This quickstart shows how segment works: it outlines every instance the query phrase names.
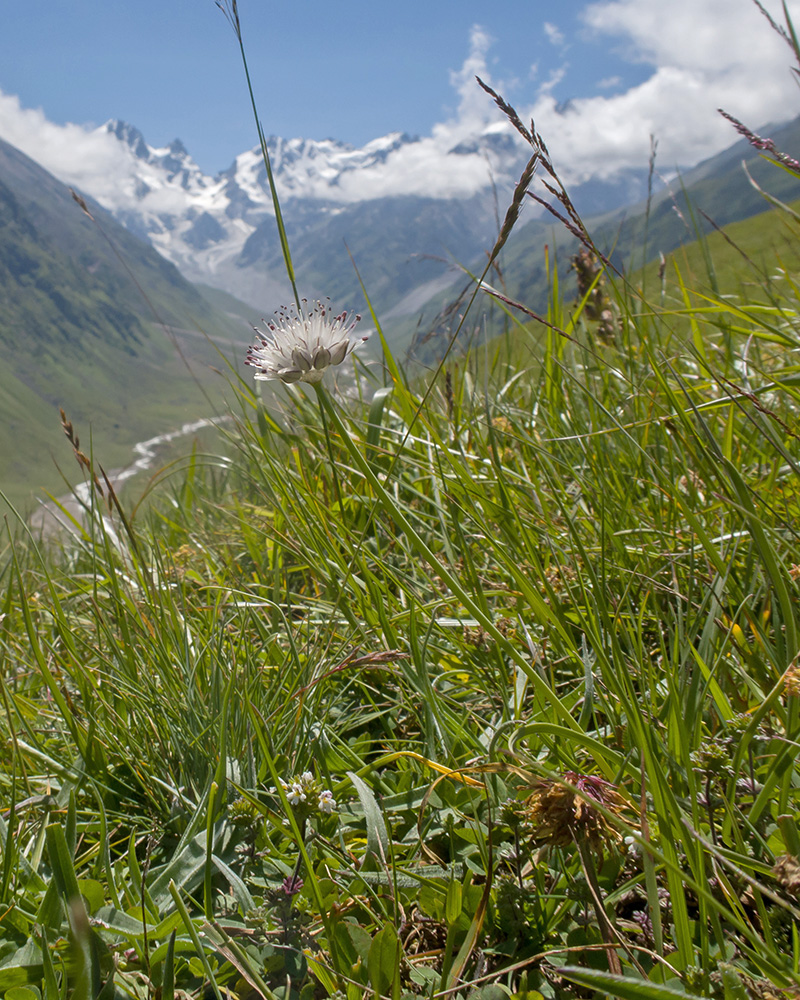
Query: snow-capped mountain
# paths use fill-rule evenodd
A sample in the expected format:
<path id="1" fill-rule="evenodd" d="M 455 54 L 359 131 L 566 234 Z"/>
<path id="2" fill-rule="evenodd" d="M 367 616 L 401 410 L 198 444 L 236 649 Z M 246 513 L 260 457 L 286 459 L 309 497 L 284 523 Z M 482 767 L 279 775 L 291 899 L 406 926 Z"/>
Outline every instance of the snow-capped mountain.
<path id="1" fill-rule="evenodd" d="M 364 310 L 359 274 L 373 306 L 395 317 L 418 312 L 431 296 L 461 279 L 453 260 L 470 265 L 492 243 L 530 150 L 504 120 L 469 128 L 458 123 L 434 127 L 431 135 L 421 138 L 394 132 L 356 148 L 332 139 L 323 140 L 268 138 L 267 143 L 299 285 L 306 297 L 330 296 L 338 306 Z M 112 120 L 96 132 L 111 166 L 87 191 L 128 228 L 146 239 L 188 278 L 218 287 L 268 312 L 287 301 L 289 292 L 261 148 L 243 151 L 227 169 L 214 176 L 204 174 L 179 139 L 164 147 L 152 147 L 133 125 Z M 607 210 L 636 201 L 642 191 L 643 172 L 585 184 L 585 208 Z M 531 202 L 525 210 L 532 219 L 537 207 Z M 580 207 L 582 189 L 571 191 Z"/>
<path id="2" fill-rule="evenodd" d="M 479 135 L 453 136 L 451 131 L 422 139 L 395 132 L 356 148 L 331 139 L 321 140 L 269 138 L 268 148 L 301 283 L 309 295 L 337 293 L 351 301 L 358 286 L 345 243 L 372 280 L 372 290 L 387 306 L 382 287 L 375 287 L 374 256 L 381 250 L 380 273 L 393 274 L 408 258 L 451 253 L 463 260 L 471 259 L 493 236 L 496 224 L 495 206 L 488 191 L 510 192 L 527 155 L 524 147 L 502 123 L 488 127 Z M 115 182 L 102 191 L 89 191 L 127 227 L 145 238 L 190 279 L 210 283 L 268 309 L 285 299 L 285 285 L 267 178 L 260 147 L 245 151 L 225 170 L 213 177 L 203 173 L 179 139 L 162 148 L 150 146 L 135 126 L 112 120 L 99 130 L 117 142 Z M 427 283 L 432 271 L 430 261 L 397 288 Z M 336 273 L 345 269 L 349 280 L 338 280 Z"/>
<path id="3" fill-rule="evenodd" d="M 266 199 L 258 206 L 237 186 L 233 177 L 234 168 L 214 178 L 203 173 L 178 139 L 162 149 L 148 145 L 139 130 L 125 122 L 111 120 L 101 129 L 119 142 L 118 156 L 121 168 L 117 173 L 117 184 L 99 194 L 98 200 L 131 230 L 146 238 L 168 259 L 175 264 L 192 280 L 211 280 L 221 262 L 234 261 L 255 225 L 252 219 L 254 209 L 263 215 L 267 209 Z"/>

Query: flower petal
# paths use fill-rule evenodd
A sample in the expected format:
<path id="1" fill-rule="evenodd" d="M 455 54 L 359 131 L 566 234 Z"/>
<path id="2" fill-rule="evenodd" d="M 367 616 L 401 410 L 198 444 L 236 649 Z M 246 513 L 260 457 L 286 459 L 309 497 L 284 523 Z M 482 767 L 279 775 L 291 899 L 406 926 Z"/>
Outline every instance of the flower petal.
<path id="1" fill-rule="evenodd" d="M 335 366 L 340 364 L 345 358 L 348 350 L 349 342 L 344 340 L 330 348 L 330 364 Z"/>
<path id="2" fill-rule="evenodd" d="M 304 372 L 308 371 L 313 366 L 307 352 L 298 347 L 292 349 L 291 355 L 294 367 Z"/>
<path id="3" fill-rule="evenodd" d="M 256 369 L 255 378 L 263 380 L 278 379 L 288 384 L 300 381 L 313 384 L 320 382 L 326 369 L 341 363 L 356 346 L 350 335 L 361 317 L 357 315 L 348 322 L 348 314 L 344 312 L 337 316 L 332 315 L 332 309 L 318 301 L 309 309 L 305 303 L 299 308 L 291 307 L 279 310 L 272 321 L 267 322 L 265 333 L 256 329 L 257 342 L 248 349 L 245 363 Z"/>
<path id="4" fill-rule="evenodd" d="M 331 363 L 331 353 L 326 346 L 318 345 L 314 350 L 312 358 L 313 360 L 313 367 L 318 370 L 322 370 L 328 367 Z"/>

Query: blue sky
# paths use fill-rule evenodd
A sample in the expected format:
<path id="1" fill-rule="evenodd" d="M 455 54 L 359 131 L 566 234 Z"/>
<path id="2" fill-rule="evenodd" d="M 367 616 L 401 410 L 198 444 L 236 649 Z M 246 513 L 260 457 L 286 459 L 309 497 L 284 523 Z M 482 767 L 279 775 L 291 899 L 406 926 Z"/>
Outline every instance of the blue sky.
<path id="1" fill-rule="evenodd" d="M 449 77 L 468 57 L 472 25 L 481 25 L 493 40 L 487 62 L 494 78 L 506 84 L 508 98 L 528 103 L 555 72 L 565 74 L 552 90 L 558 101 L 608 90 L 607 80 L 618 76 L 617 90 L 643 80 L 649 68 L 624 58 L 579 19 L 585 3 L 532 0 L 406 0 L 396 3 L 374 0 L 268 2 L 241 0 L 239 7 L 251 69 L 265 131 L 288 137 L 337 138 L 357 145 L 394 130 L 424 135 L 454 112 L 458 101 Z M 122 118 L 137 126 L 152 145 L 162 145 L 179 136 L 202 168 L 212 173 L 229 165 L 235 154 L 254 144 L 254 136 L 234 34 L 212 0 L 138 0 L 124 3 L 99 0 L 28 0 L 5 5 L 0 36 L 0 91 L 18 96 L 24 108 L 41 108 L 50 121 L 100 125 L 109 118 Z"/>
<path id="2" fill-rule="evenodd" d="M 721 106 L 753 127 L 794 117 L 800 109 L 799 93 L 790 72 L 791 53 L 750 0 L 494 0 L 399 0 L 339 0 L 240 0 L 240 13 L 261 116 L 266 132 L 286 137 L 333 138 L 359 145 L 394 130 L 434 138 L 431 148 L 445 147 L 448 135 L 464 134 L 500 115 L 472 81 L 477 70 L 525 114 L 533 114 L 566 181 L 647 166 L 651 134 L 658 139 L 662 169 L 689 166 L 731 144 L 736 137 L 715 110 Z M 204 172 L 215 174 L 256 141 L 234 34 L 212 0 L 27 0 L 5 4 L 0 35 L 0 135 L 62 178 L 100 197 L 113 157 L 104 155 L 93 129 L 112 117 L 138 126 L 153 147 L 180 138 Z M 763 0 L 777 21 L 783 21 L 780 0 Z M 788 0 L 788 8 L 800 26 L 800 0 Z"/>

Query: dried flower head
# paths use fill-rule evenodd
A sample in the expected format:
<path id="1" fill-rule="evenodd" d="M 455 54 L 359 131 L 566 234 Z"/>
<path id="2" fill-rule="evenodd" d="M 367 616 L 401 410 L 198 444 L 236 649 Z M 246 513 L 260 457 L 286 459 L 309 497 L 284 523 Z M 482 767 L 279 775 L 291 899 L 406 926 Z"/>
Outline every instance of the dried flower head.
<path id="1" fill-rule="evenodd" d="M 257 330 L 259 341 L 248 349 L 245 363 L 257 369 L 254 378 L 262 380 L 280 380 L 288 384 L 299 382 L 320 383 L 327 368 L 340 365 L 360 341 L 351 338 L 352 331 L 361 318 L 357 314 L 349 323 L 346 311 L 333 317 L 329 306 L 317 301 L 309 311 L 304 299 L 302 310 L 293 307 L 280 310 L 272 321 L 267 322 L 266 335 Z"/>
<path id="2" fill-rule="evenodd" d="M 591 250 L 584 246 L 572 257 L 571 266 L 576 271 L 579 299 L 584 300 L 583 313 L 587 320 L 597 323 L 597 338 L 603 344 L 613 344 L 615 337 L 615 323 L 611 300 L 605 286 L 605 274 L 596 256 Z"/>
<path id="3" fill-rule="evenodd" d="M 772 872 L 774 876 L 784 889 L 790 894 L 794 896 L 800 896 L 800 862 L 797 857 L 788 854 L 780 856 L 777 860 Z"/>
<path id="4" fill-rule="evenodd" d="M 571 845 L 576 841 L 582 841 L 599 854 L 604 843 L 621 843 L 622 834 L 595 805 L 600 804 L 606 810 L 618 815 L 627 808 L 627 804 L 614 785 L 598 777 L 566 772 L 562 780 L 540 779 L 527 800 L 527 819 L 532 826 L 535 839 L 539 842 L 561 847 Z"/>
<path id="5" fill-rule="evenodd" d="M 784 676 L 784 688 L 787 695 L 795 697 L 800 696 L 800 665 L 793 663 L 787 670 Z"/>

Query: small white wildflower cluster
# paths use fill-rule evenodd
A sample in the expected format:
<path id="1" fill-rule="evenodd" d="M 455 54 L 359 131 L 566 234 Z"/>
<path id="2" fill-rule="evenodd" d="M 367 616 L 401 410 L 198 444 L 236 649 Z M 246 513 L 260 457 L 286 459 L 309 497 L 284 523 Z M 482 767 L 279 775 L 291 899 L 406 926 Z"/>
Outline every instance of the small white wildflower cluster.
<path id="1" fill-rule="evenodd" d="M 331 791 L 327 789 L 325 789 L 320 792 L 318 802 L 318 807 L 321 812 L 329 814 L 335 811 L 337 804 Z"/>
<path id="2" fill-rule="evenodd" d="M 637 857 L 641 856 L 641 847 L 639 842 L 634 836 L 627 836 L 623 838 L 623 843 L 626 853 L 633 857 Z"/>
<path id="3" fill-rule="evenodd" d="M 328 814 L 333 813 L 338 806 L 331 790 L 320 788 L 318 783 L 310 771 L 306 771 L 298 777 L 292 778 L 289 782 L 279 779 L 290 805 L 295 809 L 304 809 L 307 815 L 316 811 Z M 273 793 L 277 790 L 272 788 Z"/>
<path id="4" fill-rule="evenodd" d="M 256 330 L 259 341 L 248 349 L 245 363 L 256 369 L 255 380 L 280 380 L 288 384 L 299 382 L 315 384 L 321 381 L 327 368 L 340 365 L 360 341 L 351 338 L 351 333 L 361 317 L 357 315 L 349 322 L 347 312 L 332 316 L 330 307 L 318 301 L 309 310 L 304 299 L 302 309 L 285 308 L 278 312 L 273 320 L 266 323 L 266 335 Z"/>

